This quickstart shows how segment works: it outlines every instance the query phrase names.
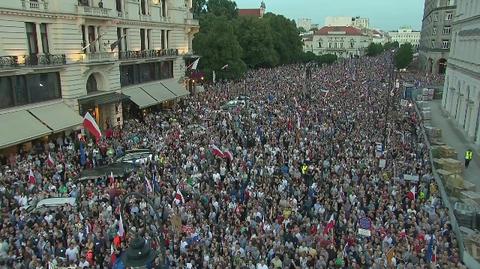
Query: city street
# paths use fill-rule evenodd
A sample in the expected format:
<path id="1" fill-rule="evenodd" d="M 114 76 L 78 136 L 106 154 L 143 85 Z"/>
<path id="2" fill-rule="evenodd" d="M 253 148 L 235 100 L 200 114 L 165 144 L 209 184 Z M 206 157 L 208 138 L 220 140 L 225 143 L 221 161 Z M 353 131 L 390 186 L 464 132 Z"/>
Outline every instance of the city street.
<path id="1" fill-rule="evenodd" d="M 467 140 L 463 134 L 455 125 L 452 119 L 449 119 L 443 111 L 442 113 L 441 104 L 441 100 L 436 100 L 431 102 L 430 101 L 431 113 L 432 117 L 431 121 L 431 125 L 442 130 L 441 132 L 442 136 L 441 138 L 443 142 L 452 147 L 455 148 L 458 153 L 458 159 L 463 161 L 465 152 L 470 147 L 474 152 L 474 157 L 469 166 L 468 169 L 465 169 L 464 176 L 465 179 L 473 183 L 477 186 L 477 191 L 480 184 L 480 159 L 478 153 L 478 147 L 474 147 L 473 143 Z"/>

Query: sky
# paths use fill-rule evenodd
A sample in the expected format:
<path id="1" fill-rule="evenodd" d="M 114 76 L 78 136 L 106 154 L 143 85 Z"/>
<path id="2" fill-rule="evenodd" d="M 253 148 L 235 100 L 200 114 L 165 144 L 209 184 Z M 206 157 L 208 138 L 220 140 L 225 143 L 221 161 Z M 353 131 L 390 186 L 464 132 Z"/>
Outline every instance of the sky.
<path id="1" fill-rule="evenodd" d="M 283 15 L 291 19 L 297 20 L 299 18 L 311 18 L 313 23 L 317 23 L 323 27 L 326 16 L 357 16 L 370 18 L 370 27 L 387 31 L 392 30 L 396 30 L 402 26 L 410 26 L 415 30 L 420 30 L 423 13 L 424 0 L 265 0 L 267 11 Z M 261 0 L 235 0 L 238 8 L 259 8 Z"/>

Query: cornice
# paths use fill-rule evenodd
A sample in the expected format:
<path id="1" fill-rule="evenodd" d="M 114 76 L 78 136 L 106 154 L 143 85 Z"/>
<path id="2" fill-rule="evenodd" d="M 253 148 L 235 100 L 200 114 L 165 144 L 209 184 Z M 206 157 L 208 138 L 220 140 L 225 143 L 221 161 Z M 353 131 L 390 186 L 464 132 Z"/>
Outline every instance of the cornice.
<path id="1" fill-rule="evenodd" d="M 31 17 L 44 18 L 57 19 L 61 19 L 74 20 L 78 18 L 78 16 L 72 14 L 58 13 L 39 12 L 31 11 L 18 10 L 8 9 L 0 9 L 0 15 L 20 16 Z"/>

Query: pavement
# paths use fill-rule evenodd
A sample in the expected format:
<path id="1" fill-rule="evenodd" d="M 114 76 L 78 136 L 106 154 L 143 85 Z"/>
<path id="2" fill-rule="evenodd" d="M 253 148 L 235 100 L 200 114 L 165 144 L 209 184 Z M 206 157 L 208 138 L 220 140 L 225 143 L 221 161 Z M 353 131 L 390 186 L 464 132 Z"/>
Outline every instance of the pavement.
<path id="1" fill-rule="evenodd" d="M 429 101 L 431 112 L 431 116 L 430 125 L 437 128 L 441 129 L 441 141 L 451 147 L 455 148 L 458 153 L 458 159 L 464 162 L 465 151 L 470 148 L 474 151 L 473 156 L 473 160 L 470 162 L 469 167 L 464 170 L 464 179 L 476 185 L 478 191 L 480 191 L 480 152 L 479 147 L 475 145 L 467 139 L 463 132 L 456 126 L 453 120 L 448 117 L 441 107 L 441 100 Z"/>

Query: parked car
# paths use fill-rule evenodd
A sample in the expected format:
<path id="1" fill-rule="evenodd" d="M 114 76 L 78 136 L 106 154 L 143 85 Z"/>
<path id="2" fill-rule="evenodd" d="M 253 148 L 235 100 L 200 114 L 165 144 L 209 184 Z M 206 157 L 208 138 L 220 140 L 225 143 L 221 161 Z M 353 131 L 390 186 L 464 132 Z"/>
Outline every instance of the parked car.
<path id="1" fill-rule="evenodd" d="M 43 199 L 33 204 L 30 204 L 21 208 L 25 209 L 29 213 L 40 210 L 45 209 L 55 208 L 67 205 L 74 207 L 77 205 L 76 200 L 76 198 L 68 197 L 59 197 L 55 198 L 49 198 Z"/>
<path id="2" fill-rule="evenodd" d="M 117 163 L 130 163 L 135 165 L 139 165 L 145 163 L 149 160 L 151 160 L 153 156 L 150 150 L 148 149 L 134 149 L 132 150 L 127 150 L 123 156 L 119 157 L 114 161 Z"/>
<path id="3" fill-rule="evenodd" d="M 116 162 L 111 164 L 102 166 L 98 166 L 94 168 L 88 169 L 83 170 L 80 174 L 79 178 L 76 180 L 81 181 L 95 179 L 102 177 L 106 177 L 112 174 L 116 178 L 122 178 L 128 176 L 132 172 L 136 170 L 135 164 L 127 162 Z"/>
<path id="4" fill-rule="evenodd" d="M 229 110 L 234 109 L 238 107 L 245 107 L 246 105 L 246 101 L 244 100 L 232 100 L 228 102 L 220 107 L 224 110 Z"/>

